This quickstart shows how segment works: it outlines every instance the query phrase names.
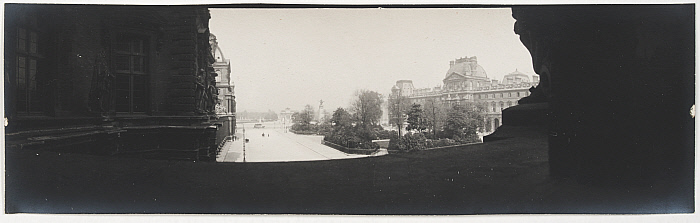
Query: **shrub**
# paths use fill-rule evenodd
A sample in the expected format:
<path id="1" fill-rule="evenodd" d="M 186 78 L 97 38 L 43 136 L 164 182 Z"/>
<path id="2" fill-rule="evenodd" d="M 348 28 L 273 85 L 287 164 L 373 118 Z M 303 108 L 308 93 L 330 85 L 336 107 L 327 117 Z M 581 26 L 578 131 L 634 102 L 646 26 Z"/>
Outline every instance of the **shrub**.
<path id="1" fill-rule="evenodd" d="M 426 137 L 421 133 L 410 133 L 410 132 L 402 136 L 400 141 L 396 138 L 391 139 L 389 145 L 388 149 L 393 150 L 407 151 L 418 150 L 424 150 L 428 148 L 428 143 Z"/>
<path id="2" fill-rule="evenodd" d="M 317 131 L 317 127 L 316 125 L 308 124 L 300 124 L 296 123 L 292 125 L 290 130 L 298 132 L 315 132 Z"/>
<path id="3" fill-rule="evenodd" d="M 397 138 L 398 136 L 398 132 L 394 130 L 381 130 L 377 132 L 377 138 L 380 139 L 388 139 Z"/>
<path id="4" fill-rule="evenodd" d="M 470 135 L 460 135 L 462 136 L 457 135 L 453 136 L 455 141 L 460 144 L 472 143 L 481 142 L 481 140 L 474 134 Z"/>
<path id="5" fill-rule="evenodd" d="M 461 144 L 454 140 L 445 138 L 437 140 L 435 140 L 427 139 L 427 147 L 430 148 L 434 148 L 448 146 Z"/>

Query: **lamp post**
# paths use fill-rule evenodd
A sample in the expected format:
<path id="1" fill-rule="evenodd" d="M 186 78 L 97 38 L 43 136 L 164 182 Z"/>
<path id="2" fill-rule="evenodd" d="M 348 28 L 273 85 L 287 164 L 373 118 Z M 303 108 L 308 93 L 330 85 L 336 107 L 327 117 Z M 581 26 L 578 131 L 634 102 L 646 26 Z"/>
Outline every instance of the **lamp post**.
<path id="1" fill-rule="evenodd" d="M 243 161 L 245 164 L 246 160 L 246 147 L 247 139 L 245 133 L 245 125 L 242 125 L 243 137 L 244 138 L 243 143 Z"/>
<path id="2" fill-rule="evenodd" d="M 231 141 L 234 141 L 234 134 L 233 125 L 232 116 L 228 116 L 229 128 L 229 136 L 231 139 Z"/>

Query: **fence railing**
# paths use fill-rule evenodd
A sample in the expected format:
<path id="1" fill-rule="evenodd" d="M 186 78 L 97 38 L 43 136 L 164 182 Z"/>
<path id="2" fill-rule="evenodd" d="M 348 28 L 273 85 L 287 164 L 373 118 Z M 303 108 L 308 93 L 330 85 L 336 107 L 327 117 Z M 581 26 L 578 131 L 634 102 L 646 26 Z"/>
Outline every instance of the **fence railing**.
<path id="1" fill-rule="evenodd" d="M 367 155 L 371 155 L 379 151 L 379 149 L 361 149 L 349 148 L 336 144 L 323 140 L 321 142 L 322 144 L 338 150 L 345 153 L 350 154 Z"/>

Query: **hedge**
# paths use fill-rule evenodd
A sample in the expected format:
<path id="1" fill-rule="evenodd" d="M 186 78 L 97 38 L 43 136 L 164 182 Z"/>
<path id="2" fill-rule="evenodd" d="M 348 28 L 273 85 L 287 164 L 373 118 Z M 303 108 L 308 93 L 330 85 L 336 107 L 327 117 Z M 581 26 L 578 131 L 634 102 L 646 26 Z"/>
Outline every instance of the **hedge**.
<path id="1" fill-rule="evenodd" d="M 322 144 L 338 150 L 345 153 L 349 154 L 370 155 L 378 151 L 379 149 L 379 145 L 373 142 L 370 143 L 376 145 L 376 149 L 367 149 L 349 148 L 330 142 L 323 140 L 322 139 Z"/>

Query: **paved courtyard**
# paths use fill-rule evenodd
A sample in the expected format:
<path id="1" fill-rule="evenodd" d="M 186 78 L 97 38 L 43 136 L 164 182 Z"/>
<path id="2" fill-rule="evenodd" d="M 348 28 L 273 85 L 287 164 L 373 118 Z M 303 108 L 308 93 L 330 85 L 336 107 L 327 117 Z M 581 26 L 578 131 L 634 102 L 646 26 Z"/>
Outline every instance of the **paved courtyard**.
<path id="1" fill-rule="evenodd" d="M 278 162 L 301 161 L 323 160 L 355 158 L 368 157 L 368 155 L 363 155 L 347 154 L 327 146 L 321 144 L 323 136 L 309 135 L 299 135 L 289 132 L 285 132 L 284 123 L 278 122 L 264 122 L 264 128 L 254 128 L 254 123 L 243 123 L 238 126 L 237 133 L 239 140 L 226 143 L 216 161 L 223 162 Z M 249 143 L 244 143 L 243 137 L 249 139 Z"/>

